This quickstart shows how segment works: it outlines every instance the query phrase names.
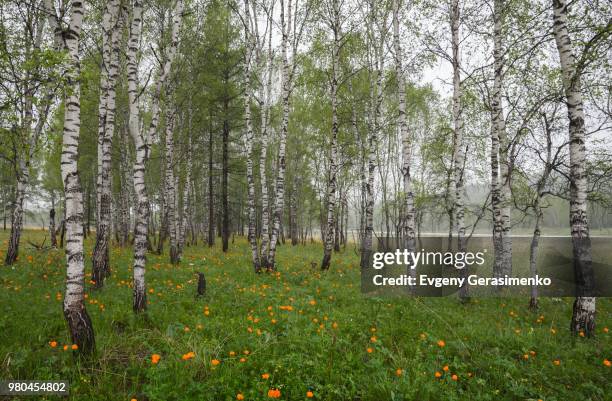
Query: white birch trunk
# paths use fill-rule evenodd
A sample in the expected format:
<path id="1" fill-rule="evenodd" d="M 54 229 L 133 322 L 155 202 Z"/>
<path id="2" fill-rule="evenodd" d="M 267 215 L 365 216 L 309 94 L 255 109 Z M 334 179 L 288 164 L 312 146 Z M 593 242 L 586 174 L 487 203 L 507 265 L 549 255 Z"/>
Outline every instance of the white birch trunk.
<path id="1" fill-rule="evenodd" d="M 65 97 L 65 109 L 61 161 L 61 174 L 64 185 L 65 200 L 66 256 L 67 263 L 66 290 L 64 300 L 64 314 L 69 326 L 72 343 L 77 345 L 82 353 L 91 353 L 95 348 L 95 342 L 92 324 L 84 303 L 84 280 L 85 274 L 83 240 L 83 201 L 78 169 L 80 125 L 80 90 L 79 73 L 80 67 L 79 48 L 82 23 L 84 15 L 83 3 L 79 0 L 73 0 L 71 4 L 71 18 L 67 29 L 63 34 L 65 48 L 68 54 L 65 75 L 69 89 Z"/>
<path id="2" fill-rule="evenodd" d="M 503 11 L 503 2 L 499 0 L 494 0 L 494 10 L 493 14 L 494 26 L 493 40 L 494 44 L 494 83 L 491 102 L 492 122 L 492 140 L 491 157 L 492 179 L 492 207 L 494 215 L 493 243 L 495 252 L 494 259 L 494 277 L 512 276 L 512 244 L 510 234 L 510 216 L 511 212 L 510 205 L 510 176 L 508 155 L 509 145 L 506 130 L 502 99 L 503 81 L 503 39 L 502 35 Z"/>
<path id="3" fill-rule="evenodd" d="M 463 113 L 461 101 L 462 92 L 460 74 L 460 34 L 459 30 L 460 24 L 460 15 L 459 0 L 452 0 L 451 9 L 452 56 L 453 63 L 453 123 L 454 127 L 453 172 L 453 182 L 455 186 L 454 205 L 455 220 L 457 227 L 458 252 L 466 252 L 464 213 L 464 184 L 463 177 L 465 158 L 465 153 L 463 141 Z M 464 284 L 459 291 L 459 296 L 464 300 L 468 298 L 469 290 L 468 285 Z M 467 266 L 461 270 L 462 277 L 467 278 L 468 270 Z"/>
<path id="4" fill-rule="evenodd" d="M 268 138 L 270 131 L 269 123 L 270 119 L 270 106 L 272 91 L 273 55 L 271 43 L 272 43 L 272 12 L 270 12 L 269 21 L 270 26 L 269 31 L 267 62 L 267 75 L 266 84 L 264 90 L 264 102 L 262 114 L 262 121 L 260 165 L 260 181 L 261 189 L 262 211 L 261 243 L 260 262 L 260 268 L 268 268 L 268 257 L 270 237 L 269 234 L 270 221 L 269 202 L 267 173 L 266 175 Z"/>
<path id="5" fill-rule="evenodd" d="M 281 0 L 280 4 L 281 8 L 280 14 L 282 39 L 281 44 L 282 68 L 281 73 L 281 80 L 282 90 L 281 94 L 282 102 L 282 119 L 279 143 L 278 162 L 275 193 L 275 197 L 273 205 L 273 224 L 269 248 L 268 258 L 266 268 L 269 270 L 276 270 L 275 262 L 276 248 L 281 229 L 281 221 L 283 213 L 284 204 L 286 157 L 286 144 L 290 107 L 291 83 L 289 71 L 290 67 L 287 53 L 287 49 L 289 38 L 291 31 L 292 0 L 288 0 L 287 15 L 288 23 L 285 19 L 285 13 L 284 0 Z"/>
<path id="6" fill-rule="evenodd" d="M 251 21 L 249 2 L 244 0 L 245 18 L 245 41 L 246 45 L 245 56 L 245 67 L 244 71 L 245 77 L 244 99 L 245 141 L 247 158 L 246 171 L 248 199 L 247 198 L 248 214 L 248 238 L 251 248 L 253 268 L 256 273 L 259 273 L 261 269 L 259 257 L 259 252 L 256 234 L 256 203 L 255 184 L 253 168 L 254 164 L 253 155 L 253 146 L 254 136 L 252 124 L 251 110 L 252 92 L 251 63 L 256 44 L 254 37 L 249 28 Z M 255 14 L 254 18 L 258 17 Z"/>
<path id="7" fill-rule="evenodd" d="M 178 245 L 177 241 L 176 194 L 174 168 L 174 113 L 169 105 L 166 114 L 165 154 L 165 193 L 164 197 L 166 201 L 167 217 L 170 247 L 170 261 L 173 265 L 178 263 Z"/>
<path id="8" fill-rule="evenodd" d="M 332 132 L 329 166 L 329 173 L 327 199 L 327 215 L 323 258 L 321 264 L 321 270 L 328 270 L 330 267 L 332 252 L 334 244 L 335 215 L 337 180 L 337 169 L 338 147 L 337 141 L 338 131 L 337 99 L 338 83 L 339 55 L 340 49 L 339 45 L 340 37 L 340 14 L 340 6 L 337 0 L 333 0 L 333 32 L 334 38 L 332 52 L 332 73 L 330 91 L 332 119 L 331 134 Z"/>
<path id="9" fill-rule="evenodd" d="M 93 267 L 92 272 L 92 278 L 97 289 L 103 287 L 104 279 L 110 276 L 109 253 L 109 245 L 111 233 L 111 161 L 112 139 L 114 132 L 116 85 L 119 69 L 120 40 L 122 32 L 122 18 L 119 0 L 110 0 L 107 4 L 103 18 L 103 29 L 102 62 L 100 88 L 99 122 L 98 137 L 98 163 L 97 188 L 98 198 L 96 240 L 92 258 Z"/>
<path id="10" fill-rule="evenodd" d="M 405 79 L 402 64 L 402 50 L 400 41 L 399 20 L 399 0 L 393 0 L 393 35 L 395 55 L 395 65 L 398 84 L 398 92 L 399 108 L 398 122 L 400 134 L 402 142 L 402 169 L 404 198 L 404 215 L 400 217 L 400 221 L 403 225 L 403 236 L 404 246 L 409 252 L 413 252 L 416 247 L 415 224 L 415 213 L 414 196 L 410 172 L 411 164 L 411 140 L 408 128 L 406 109 Z M 417 271 L 414 269 L 410 269 L 410 274 L 414 276 Z"/>
<path id="11" fill-rule="evenodd" d="M 133 309 L 136 313 L 144 311 L 147 306 L 145 277 L 149 204 L 145 181 L 145 164 L 148 152 L 146 142 L 140 128 L 140 119 L 138 103 L 139 82 L 138 77 L 138 54 L 141 37 L 142 11 L 142 4 L 140 0 L 133 0 L 132 5 L 127 54 L 128 95 L 129 101 L 129 131 L 135 146 L 135 158 L 133 168 L 133 181 L 136 198 L 136 209 L 134 235 L 133 297 Z"/>
<path id="12" fill-rule="evenodd" d="M 559 55 L 569 121 L 570 183 L 570 221 L 577 295 L 573 307 L 572 319 L 570 328 L 573 333 L 583 332 L 588 336 L 594 335 L 595 325 L 596 298 L 592 296 L 594 281 L 591 245 L 587 214 L 587 178 L 586 173 L 585 124 L 580 79 L 580 72 L 576 67 L 576 59 L 572 49 L 572 45 L 567 26 L 567 3 L 563 0 L 553 0 L 553 28 L 555 40 Z"/>

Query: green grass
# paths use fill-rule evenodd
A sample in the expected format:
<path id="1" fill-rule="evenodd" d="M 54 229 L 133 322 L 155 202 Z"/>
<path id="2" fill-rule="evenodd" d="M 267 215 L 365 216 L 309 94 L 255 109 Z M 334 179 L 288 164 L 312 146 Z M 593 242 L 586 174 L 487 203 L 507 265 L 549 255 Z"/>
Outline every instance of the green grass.
<path id="1" fill-rule="evenodd" d="M 527 299 L 476 299 L 464 306 L 454 298 L 366 298 L 360 292 L 358 261 L 352 249 L 333 256 L 331 271 L 323 274 L 310 266 L 321 258 L 321 245 L 281 246 L 278 253 L 279 274 L 255 275 L 251 270 L 247 243 L 238 237 L 225 256 L 218 247 L 211 249 L 201 245 L 186 248 L 181 266 L 169 266 L 167 256 L 149 255 L 147 277 L 149 308 L 146 315 L 135 316 L 131 309 L 131 250 L 114 248 L 111 255 L 112 276 L 100 292 L 87 285 L 88 309 L 96 332 L 97 354 L 92 361 L 79 360 L 62 347 L 70 342 L 62 311 L 65 270 L 63 250 L 37 251 L 27 246 L 26 239 L 42 239 L 42 232 L 26 232 L 19 262 L 13 267 L 0 267 L 0 379 L 49 379 L 70 381 L 70 400 L 235 400 L 238 392 L 247 400 L 266 400 L 268 389 L 279 388 L 283 400 L 305 400 L 307 391 L 313 391 L 315 400 L 349 400 L 372 401 L 399 400 L 611 400 L 609 384 L 612 368 L 604 366 L 603 360 L 612 358 L 611 335 L 603 331 L 612 325 L 609 299 L 598 299 L 597 336 L 591 339 L 570 336 L 568 330 L 572 299 L 542 299 L 539 313 L 527 312 Z M 209 289 L 205 298 L 195 299 L 197 270 L 205 272 Z M 162 355 L 158 365 L 151 364 L 151 354 Z M 194 351 L 195 358 L 183 361 L 181 356 Z M 6 249 L 6 234 L 1 234 L 2 248 Z M 213 358 L 221 361 L 217 367 L 210 364 Z M 92 241 L 87 241 L 87 254 L 92 250 Z M 290 304 L 294 310 L 279 309 Z M 58 341 L 54 349 L 48 342 Z"/>

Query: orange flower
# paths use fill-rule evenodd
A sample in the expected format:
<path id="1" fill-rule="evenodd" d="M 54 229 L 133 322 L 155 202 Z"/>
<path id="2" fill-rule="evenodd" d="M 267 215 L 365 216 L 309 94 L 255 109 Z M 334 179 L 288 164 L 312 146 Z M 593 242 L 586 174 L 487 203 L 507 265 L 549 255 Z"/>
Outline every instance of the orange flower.
<path id="1" fill-rule="evenodd" d="M 236 399 L 240 401 L 240 400 L 244 400 L 244 398 L 245 398 L 243 394 L 239 393 L 236 395 Z"/>
<path id="2" fill-rule="evenodd" d="M 372 353 L 373 351 L 373 349 L 371 348 L 367 348 L 367 350 L 365 350 L 369 353 Z"/>
<path id="3" fill-rule="evenodd" d="M 236 355 L 237 354 L 233 351 L 230 351 L 229 353 L 230 357 L 232 357 Z"/>
<path id="4" fill-rule="evenodd" d="M 458 380 L 458 376 L 455 374 L 454 373 L 451 377 L 451 378 L 453 381 L 457 381 Z"/>
<path id="5" fill-rule="evenodd" d="M 212 359 L 211 362 L 212 365 L 214 366 L 218 366 L 220 363 L 220 361 L 216 359 Z"/>
<path id="6" fill-rule="evenodd" d="M 240 357 L 240 362 L 242 363 L 246 362 L 246 358 L 242 357 L 241 359 Z"/>
<path id="7" fill-rule="evenodd" d="M 447 366 L 446 364 L 443 368 L 443 371 L 448 372 L 449 368 L 448 364 Z"/>
<path id="8" fill-rule="evenodd" d="M 608 333 L 609 331 L 608 327 L 604 327 L 603 330 L 604 333 Z"/>
<path id="9" fill-rule="evenodd" d="M 52 348 L 55 348 L 57 346 L 57 342 L 55 341 L 50 341 L 49 344 Z"/>
<path id="10" fill-rule="evenodd" d="M 335 322 L 333 322 L 332 327 L 333 329 L 337 329 L 338 328 L 338 324 Z"/>
<path id="11" fill-rule="evenodd" d="M 402 375 L 403 374 L 403 370 L 401 368 L 397 368 L 395 372 L 396 376 L 398 376 L 398 377 Z"/>
<path id="12" fill-rule="evenodd" d="M 72 344 L 71 348 L 72 350 L 76 350 L 78 349 L 78 345 L 76 344 Z"/>
<path id="13" fill-rule="evenodd" d="M 444 347 L 446 345 L 444 340 L 439 340 L 437 343 L 438 346 L 440 347 Z"/>
<path id="14" fill-rule="evenodd" d="M 604 358 L 603 363 L 606 367 L 608 367 L 612 366 L 612 362 L 610 360 L 606 359 L 605 360 Z"/>
<path id="15" fill-rule="evenodd" d="M 280 398 L 281 394 L 280 390 L 276 389 L 270 389 L 267 394 L 269 398 Z"/>
<path id="16" fill-rule="evenodd" d="M 442 373 L 438 371 L 436 371 L 434 375 L 436 378 L 440 378 L 442 375 Z"/>
<path id="17" fill-rule="evenodd" d="M 162 357 L 158 354 L 153 354 L 151 357 L 151 363 L 153 364 L 157 364 L 161 358 Z"/>
<path id="18" fill-rule="evenodd" d="M 315 304 L 316 306 L 316 302 L 313 298 L 313 300 L 311 300 L 310 299 L 309 304 L 314 306 Z"/>
<path id="19" fill-rule="evenodd" d="M 559 366 L 561 364 L 560 360 L 556 359 L 557 360 L 553 360 L 553 364 L 556 366 Z"/>
<path id="20" fill-rule="evenodd" d="M 311 391 L 307 391 L 306 396 L 308 398 L 313 398 L 314 396 L 313 392 Z"/>
<path id="21" fill-rule="evenodd" d="M 523 357 L 524 360 L 528 360 L 529 358 L 529 354 L 524 354 Z"/>
<path id="22" fill-rule="evenodd" d="M 195 357 L 195 353 L 192 351 L 191 351 L 183 355 L 182 356 L 182 360 L 186 360 L 193 359 Z"/>
<path id="23" fill-rule="evenodd" d="M 68 345 L 64 345 L 63 348 L 64 351 L 68 350 Z"/>
<path id="24" fill-rule="evenodd" d="M 372 336 L 370 339 L 371 342 L 374 343 L 378 340 L 377 339 L 375 336 Z"/>
<path id="25" fill-rule="evenodd" d="M 267 373 L 265 373 L 261 375 L 262 379 L 266 380 L 271 376 Z"/>

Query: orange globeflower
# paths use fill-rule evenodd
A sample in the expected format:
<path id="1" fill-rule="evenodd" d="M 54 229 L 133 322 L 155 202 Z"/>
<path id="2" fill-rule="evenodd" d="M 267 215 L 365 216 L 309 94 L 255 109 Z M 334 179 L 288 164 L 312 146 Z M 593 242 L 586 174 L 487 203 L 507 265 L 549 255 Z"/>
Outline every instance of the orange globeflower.
<path id="1" fill-rule="evenodd" d="M 446 345 L 444 340 L 439 340 L 437 343 L 438 346 L 440 347 L 444 347 Z"/>
<path id="2" fill-rule="evenodd" d="M 557 359 L 553 361 L 553 363 L 555 366 L 559 366 L 561 364 L 560 360 Z"/>
<path id="3" fill-rule="evenodd" d="M 610 360 L 606 359 L 605 360 L 604 358 L 603 363 L 606 367 L 610 367 L 612 364 L 612 362 Z"/>
<path id="4" fill-rule="evenodd" d="M 211 362 L 212 365 L 215 366 L 219 365 L 220 363 L 220 361 L 216 359 L 212 359 Z"/>
<path id="5" fill-rule="evenodd" d="M 440 378 L 442 375 L 442 373 L 438 371 L 436 371 L 434 375 L 436 378 Z"/>
<path id="6" fill-rule="evenodd" d="M 240 401 L 243 400 L 245 399 L 243 398 L 245 398 L 243 394 L 239 393 L 238 393 L 236 397 L 236 399 Z"/>
<path id="7" fill-rule="evenodd" d="M 50 341 L 49 343 L 52 348 L 55 348 L 57 346 L 57 342 L 55 341 Z"/>
<path id="8" fill-rule="evenodd" d="M 314 396 L 313 392 L 311 391 L 307 391 L 306 396 L 308 398 L 313 398 Z"/>
<path id="9" fill-rule="evenodd" d="M 68 345 L 64 345 L 63 348 L 64 351 L 68 350 Z"/>
<path id="10" fill-rule="evenodd" d="M 458 380 L 458 376 L 455 374 L 454 373 L 451 377 L 451 378 L 453 381 L 457 381 Z"/>
<path id="11" fill-rule="evenodd" d="M 267 373 L 265 373 L 261 375 L 262 379 L 266 380 L 271 376 Z"/>
<path id="12" fill-rule="evenodd" d="M 402 375 L 403 374 L 403 370 L 400 368 L 398 368 L 395 372 L 396 376 L 398 376 L 398 377 Z"/>
<path id="13" fill-rule="evenodd" d="M 154 354 L 151 356 L 151 360 L 152 364 L 157 364 L 161 358 L 162 357 L 158 354 Z"/>
<path id="14" fill-rule="evenodd" d="M 280 398 L 281 394 L 280 390 L 276 389 L 272 389 L 268 390 L 268 397 L 271 398 Z"/>
<path id="15" fill-rule="evenodd" d="M 446 364 L 443 368 L 443 371 L 448 372 L 449 368 L 448 364 L 447 366 Z"/>
<path id="16" fill-rule="evenodd" d="M 191 359 L 195 357 L 195 353 L 192 351 L 191 351 L 183 355 L 182 356 L 182 360 L 187 360 Z"/>
<path id="17" fill-rule="evenodd" d="M 72 350 L 76 350 L 78 349 L 78 345 L 77 344 L 73 344 L 71 347 Z"/>
<path id="18" fill-rule="evenodd" d="M 373 351 L 373 349 L 371 348 L 367 348 L 367 352 L 370 353 L 374 352 Z"/>
<path id="19" fill-rule="evenodd" d="M 229 353 L 230 357 L 232 357 L 236 355 L 237 354 L 233 351 L 230 351 Z"/>

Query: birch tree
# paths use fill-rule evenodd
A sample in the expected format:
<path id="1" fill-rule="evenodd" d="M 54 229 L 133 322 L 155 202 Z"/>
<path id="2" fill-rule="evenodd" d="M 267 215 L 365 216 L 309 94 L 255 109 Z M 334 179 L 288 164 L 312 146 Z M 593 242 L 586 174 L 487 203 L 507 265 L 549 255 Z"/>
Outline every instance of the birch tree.
<path id="1" fill-rule="evenodd" d="M 587 180 L 586 171 L 585 120 L 581 90 L 581 71 L 578 67 L 568 30 L 567 16 L 568 12 L 568 6 L 565 0 L 553 0 L 553 32 L 561 66 L 563 87 L 569 122 L 570 191 L 570 211 L 569 216 L 573 248 L 574 273 L 576 282 L 576 298 L 573 305 L 573 310 L 570 328 L 572 333 L 584 332 L 588 337 L 594 333 L 595 325 L 596 299 L 592 294 L 594 283 L 594 276 L 592 262 L 592 254 L 587 213 Z"/>
<path id="2" fill-rule="evenodd" d="M 411 139 L 408 129 L 406 110 L 406 100 L 404 71 L 402 65 L 402 50 L 400 40 L 400 25 L 399 20 L 400 4 L 400 0 L 393 0 L 393 36 L 395 55 L 395 66 L 398 85 L 397 91 L 399 104 L 398 109 L 398 122 L 402 145 L 402 170 L 404 197 L 404 215 L 400 217 L 400 221 L 403 226 L 403 240 L 405 243 L 405 248 L 410 252 L 414 251 L 416 247 L 415 228 L 415 211 L 413 187 L 410 171 L 411 165 Z M 410 272 L 416 272 L 412 268 Z"/>
<path id="3" fill-rule="evenodd" d="M 459 0 L 451 0 L 450 18 L 451 30 L 452 63 L 453 73 L 453 91 L 452 104 L 453 126 L 453 170 L 450 188 L 452 193 L 454 189 L 454 208 L 455 222 L 457 230 L 458 252 L 466 252 L 465 227 L 464 175 L 465 153 L 463 139 L 463 132 L 464 124 L 463 119 L 462 94 L 460 46 L 460 31 L 461 13 Z M 466 279 L 466 283 L 460 288 L 459 294 L 462 299 L 467 299 L 469 290 Z M 467 266 L 461 270 L 462 277 L 467 277 Z"/>
<path id="4" fill-rule="evenodd" d="M 251 111 L 251 104 L 253 97 L 252 80 L 252 64 L 258 45 L 256 37 L 257 31 L 252 32 L 251 26 L 255 30 L 257 15 L 255 11 L 252 19 L 248 0 L 244 0 L 244 16 L 241 16 L 244 27 L 245 43 L 244 68 L 244 91 L 243 95 L 245 131 L 244 139 L 246 154 L 247 202 L 248 228 L 247 236 L 251 249 L 251 256 L 254 272 L 259 273 L 261 269 L 256 229 L 256 197 L 255 188 L 253 144 L 254 140 L 254 135 Z"/>
<path id="5" fill-rule="evenodd" d="M 512 272 L 512 243 L 510 235 L 510 205 L 511 201 L 509 159 L 508 151 L 510 146 L 508 140 L 502 99 L 504 66 L 503 31 L 503 23 L 504 5 L 501 0 L 494 0 L 493 12 L 494 72 L 494 83 L 491 98 L 491 184 L 493 220 L 494 267 L 493 268 L 494 276 L 498 277 L 511 276 Z"/>
<path id="6" fill-rule="evenodd" d="M 71 336 L 72 343 L 77 345 L 80 351 L 84 353 L 91 353 L 95 348 L 94 330 L 84 302 L 84 282 L 85 274 L 83 240 L 83 200 L 78 168 L 80 129 L 80 84 L 79 80 L 80 60 L 79 52 L 81 31 L 84 14 L 84 6 L 82 1 L 76 0 L 71 1 L 70 18 L 69 23 L 65 29 L 60 28 L 60 21 L 57 16 L 50 0 L 48 10 L 52 11 L 49 20 L 56 29 L 62 29 L 62 34 L 64 49 L 67 53 L 65 64 L 66 85 L 64 123 L 62 139 L 61 170 L 65 196 L 66 258 L 67 264 L 66 287 L 64 302 L 64 315 L 68 323 Z"/>
<path id="7" fill-rule="evenodd" d="M 382 71 L 384 67 L 383 51 L 384 43 L 384 33 L 379 31 L 379 38 L 375 33 L 375 28 L 380 27 L 378 21 L 378 15 L 375 1 L 369 1 L 368 6 L 367 26 L 368 34 L 368 47 L 369 69 L 373 71 L 374 76 L 369 86 L 370 92 L 369 111 L 370 121 L 368 125 L 367 144 L 362 144 L 367 160 L 367 170 L 362 175 L 362 183 L 364 203 L 364 230 L 361 245 L 360 266 L 362 270 L 368 268 L 373 250 L 374 214 L 375 197 L 374 192 L 374 178 L 377 162 L 378 140 L 380 133 L 380 126 L 379 121 L 380 109 L 383 98 Z M 356 119 L 353 123 L 356 126 Z"/>
<path id="8" fill-rule="evenodd" d="M 334 215 L 336 204 L 338 150 L 338 96 L 340 59 L 340 42 L 342 38 L 340 15 L 340 2 L 337 0 L 332 0 L 330 6 L 331 13 L 329 22 L 333 37 L 331 53 L 331 71 L 330 88 L 331 110 L 332 115 L 331 128 L 331 135 L 327 195 L 327 212 L 324 242 L 324 253 L 321 265 L 321 270 L 329 270 L 334 241 L 335 217 Z"/>
<path id="9" fill-rule="evenodd" d="M 116 88 L 115 88 L 119 72 L 120 41 L 122 34 L 122 27 L 123 13 L 120 0 L 109 0 L 106 5 L 102 23 L 102 60 L 100 84 L 98 146 L 98 169 L 97 184 L 98 210 L 96 233 L 96 240 L 92 260 L 93 267 L 92 272 L 92 278 L 97 288 L 103 287 L 104 279 L 110 275 L 109 256 L 109 248 L 111 221 L 111 146 L 115 128 Z"/>
<path id="10" fill-rule="evenodd" d="M 309 14 L 310 4 L 306 3 L 302 8 L 302 16 L 298 24 L 298 9 L 296 5 L 295 16 L 292 7 L 293 0 L 287 0 L 287 6 L 285 11 L 285 0 L 280 0 L 281 40 L 281 92 L 282 118 L 280 130 L 279 147 L 277 159 L 277 167 L 272 215 L 272 228 L 268 256 L 264 267 L 270 270 L 276 270 L 275 263 L 276 248 L 281 232 L 281 226 L 284 207 L 285 189 L 286 149 L 287 135 L 289 122 L 290 102 L 296 65 L 295 61 L 304 26 Z M 291 44 L 291 61 L 289 58 L 288 49 Z"/>

